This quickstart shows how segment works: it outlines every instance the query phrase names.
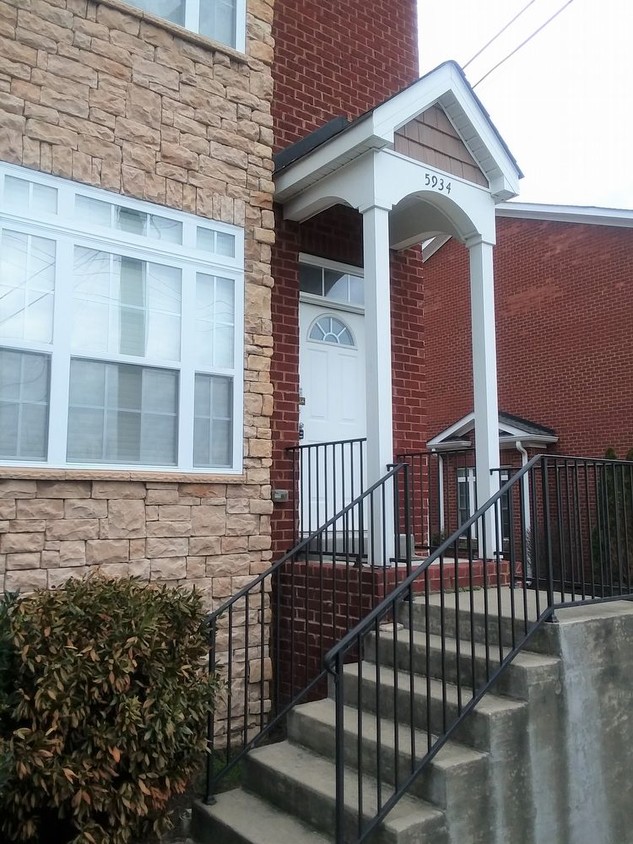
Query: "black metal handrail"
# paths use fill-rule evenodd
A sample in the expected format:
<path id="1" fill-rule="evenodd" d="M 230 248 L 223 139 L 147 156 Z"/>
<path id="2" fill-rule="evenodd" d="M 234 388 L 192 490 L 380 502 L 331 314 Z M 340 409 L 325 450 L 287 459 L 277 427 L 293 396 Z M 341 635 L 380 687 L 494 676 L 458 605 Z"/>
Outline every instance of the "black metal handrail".
<path id="1" fill-rule="evenodd" d="M 365 841 L 449 739 L 522 648 L 561 607 L 633 597 L 633 462 L 538 456 L 532 458 L 431 555 L 326 654 L 324 664 L 333 681 L 336 721 L 336 844 Z M 507 562 L 501 551 L 501 502 L 505 495 L 510 509 L 512 528 Z M 357 808 L 350 808 L 352 794 L 346 794 L 344 771 L 351 759 L 358 769 Z M 345 705 L 356 704 L 355 731 L 345 731 Z M 414 655 L 414 636 L 422 636 L 423 671 L 418 668 Z M 365 744 L 363 711 L 372 713 L 372 740 Z M 381 722 L 393 718 L 388 743 L 382 740 Z M 431 596 L 431 572 L 438 568 L 439 592 Z M 471 527 L 478 526 L 478 554 L 473 551 Z M 383 783 L 383 769 L 391 768 L 389 787 Z M 373 655 L 373 664 L 363 662 L 368 648 Z M 404 657 L 397 652 L 400 640 L 406 647 Z M 384 763 L 392 753 L 393 765 Z"/>
<path id="2" fill-rule="evenodd" d="M 294 544 L 321 527 L 324 522 L 363 492 L 366 485 L 366 437 L 304 444 L 287 447 L 285 451 L 292 461 L 292 489 L 295 497 Z"/>
<path id="3" fill-rule="evenodd" d="M 410 572 L 412 555 L 410 539 L 408 466 L 399 463 L 295 546 L 260 575 L 251 580 L 210 615 L 210 671 L 224 674 L 226 693 L 226 711 L 223 720 L 217 711 L 209 715 L 206 800 L 211 803 L 219 782 L 237 766 L 246 752 L 282 728 L 285 716 L 296 703 L 313 695 L 326 695 L 325 672 L 322 661 L 325 651 L 361 618 L 376 597 L 376 579 L 381 580 L 382 594 L 386 594 L 388 565 L 396 561 L 406 563 L 405 572 Z"/>

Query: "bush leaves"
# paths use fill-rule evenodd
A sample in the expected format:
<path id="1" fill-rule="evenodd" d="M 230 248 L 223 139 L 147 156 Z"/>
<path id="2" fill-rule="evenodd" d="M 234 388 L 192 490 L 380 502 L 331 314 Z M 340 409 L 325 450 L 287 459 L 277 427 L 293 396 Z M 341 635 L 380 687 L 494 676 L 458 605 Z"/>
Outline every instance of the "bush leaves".
<path id="1" fill-rule="evenodd" d="M 206 719 L 219 683 L 209 676 L 204 662 L 208 655 L 208 636 L 200 596 L 193 592 L 143 585 L 133 580 L 108 580 L 96 577 L 69 581 L 60 590 L 36 593 L 21 599 L 6 595 L 0 603 L 0 828 L 9 841 L 40 841 L 42 829 L 53 817 L 68 825 L 71 844 L 124 844 L 151 831 L 159 832 L 167 827 L 167 805 L 172 795 L 183 791 L 198 766 L 205 749 Z"/>

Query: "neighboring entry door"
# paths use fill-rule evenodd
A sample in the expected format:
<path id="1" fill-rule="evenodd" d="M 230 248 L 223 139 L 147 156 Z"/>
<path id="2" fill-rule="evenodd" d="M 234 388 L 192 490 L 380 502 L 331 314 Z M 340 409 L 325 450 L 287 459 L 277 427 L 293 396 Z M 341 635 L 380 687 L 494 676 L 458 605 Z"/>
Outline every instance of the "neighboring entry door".
<path id="1" fill-rule="evenodd" d="M 300 385 L 304 401 L 299 415 L 304 434 L 301 445 L 332 442 L 366 437 L 365 390 L 365 351 L 364 318 L 362 314 L 313 303 L 300 302 Z M 311 460 L 303 464 L 301 482 L 301 526 L 304 533 L 315 530 L 362 491 L 360 448 L 357 444 L 354 448 L 342 446 L 309 450 Z"/>

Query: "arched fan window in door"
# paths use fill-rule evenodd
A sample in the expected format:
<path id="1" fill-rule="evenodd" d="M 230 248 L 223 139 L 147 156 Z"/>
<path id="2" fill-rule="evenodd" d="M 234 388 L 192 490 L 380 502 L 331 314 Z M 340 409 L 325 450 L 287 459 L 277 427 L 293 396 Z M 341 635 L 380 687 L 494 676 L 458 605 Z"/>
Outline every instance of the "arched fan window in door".
<path id="1" fill-rule="evenodd" d="M 353 347 L 355 345 L 353 336 L 351 331 L 343 321 L 336 317 L 324 315 L 315 320 L 310 329 L 308 336 L 310 340 Z"/>

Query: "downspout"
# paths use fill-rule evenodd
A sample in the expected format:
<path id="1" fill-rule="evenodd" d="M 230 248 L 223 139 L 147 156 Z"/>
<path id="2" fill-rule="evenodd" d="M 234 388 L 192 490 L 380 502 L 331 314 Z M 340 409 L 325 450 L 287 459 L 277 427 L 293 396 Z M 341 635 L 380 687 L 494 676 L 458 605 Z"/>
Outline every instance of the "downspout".
<path id="1" fill-rule="evenodd" d="M 439 508 L 439 528 L 441 537 L 440 544 L 444 537 L 445 525 L 444 502 L 444 463 L 442 454 L 438 452 L 438 486 Z"/>
<path id="2" fill-rule="evenodd" d="M 531 526 L 530 503 L 529 495 L 530 491 L 529 486 L 529 478 L 526 472 L 522 479 L 523 493 L 523 521 L 527 544 L 527 555 L 526 576 L 532 578 L 532 565 L 530 548 L 532 544 L 531 533 Z M 517 451 L 521 454 L 521 463 L 522 469 L 527 463 L 529 458 L 526 450 L 518 440 L 516 444 Z"/>

